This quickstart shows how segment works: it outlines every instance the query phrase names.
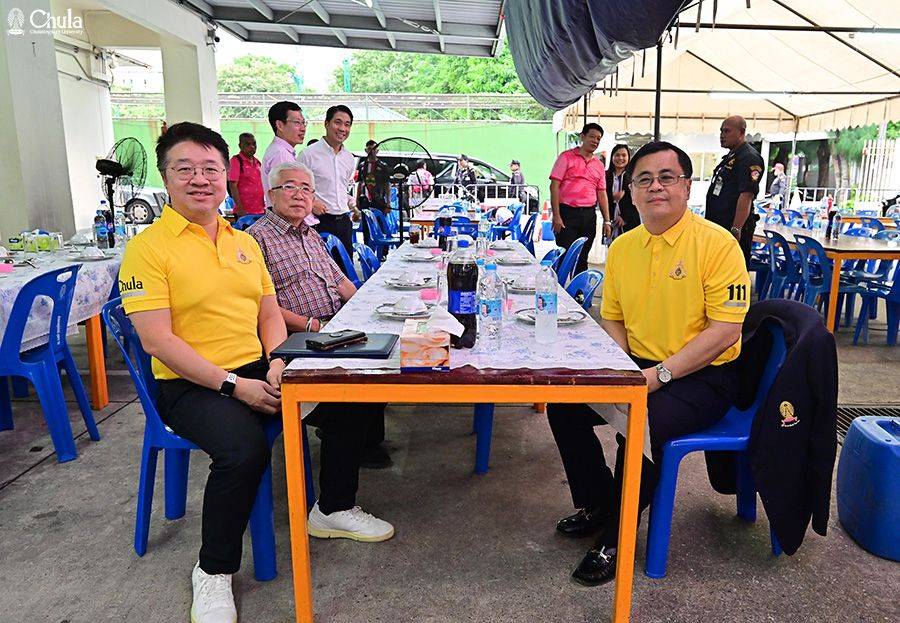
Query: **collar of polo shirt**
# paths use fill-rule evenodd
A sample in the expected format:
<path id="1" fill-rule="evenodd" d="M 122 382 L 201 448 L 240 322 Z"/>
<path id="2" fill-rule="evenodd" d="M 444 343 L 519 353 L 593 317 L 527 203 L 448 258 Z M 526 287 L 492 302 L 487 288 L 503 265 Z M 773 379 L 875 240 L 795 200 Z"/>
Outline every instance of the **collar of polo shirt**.
<path id="1" fill-rule="evenodd" d="M 643 245 L 645 248 L 652 238 L 656 237 L 660 237 L 670 246 L 674 246 L 686 228 L 690 220 L 692 212 L 686 208 L 680 219 L 671 227 L 658 236 L 654 236 L 643 226 L 638 230 Z"/>
<path id="2" fill-rule="evenodd" d="M 175 235 L 179 235 L 192 224 L 202 228 L 199 224 L 193 223 L 187 219 L 168 204 L 165 204 L 159 220 Z M 234 232 L 230 223 L 220 215 L 217 215 L 217 219 L 220 225 L 224 225 L 224 230 L 230 233 Z"/>

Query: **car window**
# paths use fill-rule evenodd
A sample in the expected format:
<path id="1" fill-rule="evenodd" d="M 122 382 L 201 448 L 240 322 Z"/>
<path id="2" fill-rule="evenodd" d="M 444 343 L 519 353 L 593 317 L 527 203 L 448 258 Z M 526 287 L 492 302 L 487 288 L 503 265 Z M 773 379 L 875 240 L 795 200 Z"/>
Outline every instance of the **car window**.
<path id="1" fill-rule="evenodd" d="M 476 169 L 478 178 L 490 181 L 492 181 L 492 177 L 496 178 L 497 182 L 508 182 L 509 178 L 506 174 L 482 162 L 473 162 Z"/>

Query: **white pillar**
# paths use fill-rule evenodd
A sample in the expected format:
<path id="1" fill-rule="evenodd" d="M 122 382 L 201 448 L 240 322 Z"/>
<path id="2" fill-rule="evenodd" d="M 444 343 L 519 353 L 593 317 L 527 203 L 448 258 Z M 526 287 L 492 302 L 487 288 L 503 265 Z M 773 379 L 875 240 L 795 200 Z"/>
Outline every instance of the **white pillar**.
<path id="1" fill-rule="evenodd" d="M 74 233 L 74 221 L 68 162 L 64 140 L 64 130 L 54 40 L 51 34 L 31 34 L 30 15 L 35 10 L 51 12 L 50 0 L 0 0 L 0 16 L 3 33 L 0 38 L 0 143 L 3 147 L 3 163 L 0 167 L 0 194 L 3 204 L 0 210 L 0 239 L 4 240 L 26 229 L 40 228 L 63 232 L 67 235 Z M 14 9 L 20 10 L 25 18 L 22 35 L 7 32 L 7 18 Z"/>
<path id="2" fill-rule="evenodd" d="M 770 172 L 768 168 L 770 149 L 770 141 L 766 138 L 762 138 L 760 154 L 764 163 L 764 168 L 757 198 L 760 199 L 764 198 L 769 186 L 769 182 Z"/>
<path id="3" fill-rule="evenodd" d="M 160 43 L 162 58 L 165 98 L 166 120 L 169 125 L 182 121 L 193 121 L 218 130 L 220 123 L 217 93 L 217 80 L 213 47 L 202 44 L 194 45 L 173 37 L 161 36 Z"/>

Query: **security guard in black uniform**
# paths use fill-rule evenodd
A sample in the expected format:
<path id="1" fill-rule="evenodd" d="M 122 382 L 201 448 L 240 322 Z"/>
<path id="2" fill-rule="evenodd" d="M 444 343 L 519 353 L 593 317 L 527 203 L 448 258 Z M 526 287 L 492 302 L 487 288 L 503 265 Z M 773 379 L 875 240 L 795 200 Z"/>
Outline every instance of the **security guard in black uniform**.
<path id="1" fill-rule="evenodd" d="M 720 145 L 730 150 L 716 167 L 706 196 L 706 219 L 711 221 L 730 231 L 739 241 L 745 260 L 749 261 L 750 251 L 754 230 L 758 217 L 752 209 L 754 199 L 758 193 L 764 167 L 764 161 L 756 150 L 745 141 L 746 122 L 741 116 L 732 116 L 723 121 L 720 128 Z"/>

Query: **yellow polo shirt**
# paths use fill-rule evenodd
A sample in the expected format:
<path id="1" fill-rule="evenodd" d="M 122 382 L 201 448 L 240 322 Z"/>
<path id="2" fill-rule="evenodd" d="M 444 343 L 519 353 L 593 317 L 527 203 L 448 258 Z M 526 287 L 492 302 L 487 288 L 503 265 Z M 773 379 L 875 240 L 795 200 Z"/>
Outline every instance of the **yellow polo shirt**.
<path id="1" fill-rule="evenodd" d="M 625 322 L 630 352 L 635 356 L 654 361 L 662 361 L 677 352 L 708 326 L 708 320 L 742 323 L 749 306 L 750 282 L 743 255 L 735 238 L 724 229 L 686 210 L 681 219 L 662 235 L 653 235 L 642 225 L 620 236 L 609 248 L 600 314 L 605 319 Z M 740 352 L 740 339 L 712 362 L 714 366 L 734 360 Z"/>
<path id="2" fill-rule="evenodd" d="M 207 360 L 226 369 L 231 370 L 259 359 L 263 352 L 257 329 L 261 296 L 276 294 L 258 244 L 249 234 L 236 230 L 220 216 L 216 244 L 209 238 L 202 226 L 191 222 L 167 205 L 160 218 L 127 244 L 119 273 L 119 286 L 125 311 L 129 313 L 169 308 L 171 315 L 173 332 Z M 159 379 L 175 379 L 179 376 L 154 357 L 152 363 L 154 376 Z"/>

